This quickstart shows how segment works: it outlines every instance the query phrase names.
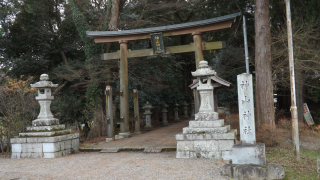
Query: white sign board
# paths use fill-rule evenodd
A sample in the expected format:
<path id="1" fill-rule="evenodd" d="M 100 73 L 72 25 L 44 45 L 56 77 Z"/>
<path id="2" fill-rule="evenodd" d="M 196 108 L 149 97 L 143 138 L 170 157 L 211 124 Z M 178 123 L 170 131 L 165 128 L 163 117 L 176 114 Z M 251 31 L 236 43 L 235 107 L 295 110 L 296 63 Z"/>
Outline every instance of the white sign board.
<path id="1" fill-rule="evenodd" d="M 308 107 L 306 103 L 303 104 L 304 112 L 304 118 L 305 118 L 308 125 L 314 125 L 314 122 Z"/>

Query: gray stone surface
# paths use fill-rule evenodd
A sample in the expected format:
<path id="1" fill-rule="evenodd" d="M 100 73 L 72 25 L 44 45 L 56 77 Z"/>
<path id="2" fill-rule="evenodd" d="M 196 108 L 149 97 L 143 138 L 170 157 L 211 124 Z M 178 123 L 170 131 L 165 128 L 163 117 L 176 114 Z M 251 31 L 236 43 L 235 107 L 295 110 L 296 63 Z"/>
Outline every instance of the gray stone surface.
<path id="1" fill-rule="evenodd" d="M 44 126 L 35 126 L 27 127 L 26 130 L 29 131 L 52 131 L 63 130 L 65 129 L 65 125 L 63 123 L 62 125 L 58 125 Z"/>
<path id="2" fill-rule="evenodd" d="M 103 149 L 99 152 L 104 153 L 115 153 L 119 152 L 120 148 L 105 148 L 107 149 Z"/>
<path id="3" fill-rule="evenodd" d="M 209 140 L 226 139 L 236 139 L 237 131 L 236 129 L 231 129 L 230 131 L 226 133 L 216 134 L 176 134 L 176 140 L 187 140 L 191 141 L 196 140 Z"/>
<path id="4" fill-rule="evenodd" d="M 190 121 L 189 123 L 189 127 L 192 128 L 205 128 L 220 127 L 224 125 L 224 120 L 222 119 L 218 119 L 220 120 L 208 121 Z"/>
<path id="5" fill-rule="evenodd" d="M 227 133 L 230 129 L 230 125 L 226 125 L 222 127 L 210 128 L 193 128 L 187 127 L 183 128 L 183 134 L 187 134 L 200 133 Z"/>
<path id="6" fill-rule="evenodd" d="M 198 112 L 200 113 L 196 113 L 195 116 L 195 121 L 211 121 L 220 119 L 218 117 L 218 113 L 216 112 Z"/>
<path id="7" fill-rule="evenodd" d="M 232 149 L 232 163 L 235 164 L 249 164 L 264 165 L 266 164 L 265 149 L 265 144 L 263 143 L 259 143 L 257 144 L 250 145 L 238 144 L 234 145 Z"/>
<path id="8" fill-rule="evenodd" d="M 221 169 L 221 175 L 224 176 L 237 180 L 263 180 L 268 179 L 266 180 L 284 179 L 285 177 L 285 172 L 283 167 L 279 165 L 271 163 L 267 163 L 269 164 L 263 166 L 261 165 L 238 165 L 228 164 L 224 165 Z"/>
<path id="9" fill-rule="evenodd" d="M 18 143 L 26 143 L 26 138 L 11 138 L 10 141 L 11 144 Z"/>
<path id="10" fill-rule="evenodd" d="M 37 119 L 32 121 L 32 126 L 46 126 L 57 125 L 59 124 L 59 120 L 54 118 L 50 119 Z"/>
<path id="11" fill-rule="evenodd" d="M 21 153 L 22 151 L 22 149 L 21 144 L 12 144 L 11 148 L 12 146 L 12 153 Z"/>

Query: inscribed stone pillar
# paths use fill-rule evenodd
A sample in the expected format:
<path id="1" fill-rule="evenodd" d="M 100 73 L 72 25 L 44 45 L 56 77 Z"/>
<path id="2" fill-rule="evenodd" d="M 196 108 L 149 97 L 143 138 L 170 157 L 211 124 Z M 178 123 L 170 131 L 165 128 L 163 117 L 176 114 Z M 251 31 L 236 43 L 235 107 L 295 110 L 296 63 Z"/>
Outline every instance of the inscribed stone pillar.
<path id="1" fill-rule="evenodd" d="M 121 90 L 123 94 L 124 95 L 120 96 L 120 118 L 123 118 L 123 122 L 120 123 L 120 134 L 129 134 L 129 106 L 128 102 L 129 98 L 128 85 L 128 58 L 127 60 L 128 54 L 128 49 L 127 47 L 128 41 L 121 41 L 119 42 L 120 44 L 120 92 Z"/>
<path id="2" fill-rule="evenodd" d="M 241 143 L 244 144 L 255 144 L 256 142 L 255 129 L 254 108 L 253 93 L 253 87 L 252 76 L 253 75 L 244 73 L 237 76 L 238 94 L 239 117 L 240 129 L 240 135 Z"/>

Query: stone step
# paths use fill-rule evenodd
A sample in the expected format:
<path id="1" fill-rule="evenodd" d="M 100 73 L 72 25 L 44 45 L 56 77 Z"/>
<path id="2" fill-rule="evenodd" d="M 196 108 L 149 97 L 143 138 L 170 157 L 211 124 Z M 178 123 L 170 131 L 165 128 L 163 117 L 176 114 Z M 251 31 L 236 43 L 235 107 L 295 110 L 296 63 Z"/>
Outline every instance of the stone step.
<path id="1" fill-rule="evenodd" d="M 145 148 L 144 151 L 144 153 L 160 153 L 162 150 L 162 148 Z"/>
<path id="2" fill-rule="evenodd" d="M 183 140 L 181 141 L 186 141 L 203 140 L 211 140 L 228 139 L 236 139 L 237 131 L 237 129 L 232 129 L 226 133 L 208 134 L 176 134 L 176 140 L 178 141 Z"/>
<path id="3" fill-rule="evenodd" d="M 211 113 L 205 112 L 200 112 L 196 114 L 195 115 L 195 121 L 211 121 L 220 119 L 218 117 L 218 113 L 216 112 L 209 112 Z"/>
<path id="4" fill-rule="evenodd" d="M 69 134 L 71 133 L 71 129 L 67 129 L 67 130 L 54 131 L 46 132 L 31 132 L 23 133 L 19 133 L 19 137 L 48 137 L 62 135 Z"/>
<path id="5" fill-rule="evenodd" d="M 55 125 L 59 125 L 59 120 L 55 118 L 51 118 L 53 119 L 37 119 L 32 121 L 32 126 L 48 126 Z"/>
<path id="6" fill-rule="evenodd" d="M 59 125 L 55 125 L 47 126 L 31 126 L 26 128 L 26 129 L 29 133 L 30 131 L 33 132 L 38 132 L 53 131 L 63 130 L 65 129 L 65 125 L 63 124 Z"/>
<path id="7" fill-rule="evenodd" d="M 220 120 L 208 121 L 189 121 L 189 127 L 192 128 L 206 128 L 221 127 L 224 125 L 224 119 L 218 119 Z"/>
<path id="8" fill-rule="evenodd" d="M 211 128 L 195 128 L 187 127 L 183 128 L 183 134 L 199 134 L 210 133 L 208 134 L 213 133 L 225 133 L 229 131 L 230 129 L 230 125 L 224 125 L 226 126 Z"/>

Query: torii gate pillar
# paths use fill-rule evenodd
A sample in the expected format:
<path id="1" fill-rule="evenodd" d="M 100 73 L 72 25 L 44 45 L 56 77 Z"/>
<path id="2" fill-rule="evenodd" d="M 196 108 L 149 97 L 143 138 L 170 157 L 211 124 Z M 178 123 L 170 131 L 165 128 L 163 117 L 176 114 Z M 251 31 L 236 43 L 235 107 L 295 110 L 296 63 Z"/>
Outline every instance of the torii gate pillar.
<path id="1" fill-rule="evenodd" d="M 122 96 L 120 96 L 120 118 L 122 121 L 120 124 L 120 134 L 118 135 L 124 135 L 128 134 L 129 136 L 129 106 L 128 102 L 129 98 L 128 85 L 128 41 L 122 40 L 120 42 L 119 40 L 120 46 L 120 91 L 122 91 Z"/>
<path id="2" fill-rule="evenodd" d="M 199 69 L 199 65 L 200 61 L 204 60 L 203 52 L 202 49 L 202 45 L 201 32 L 195 32 L 193 33 L 192 34 L 194 43 L 195 57 L 196 69 Z"/>

